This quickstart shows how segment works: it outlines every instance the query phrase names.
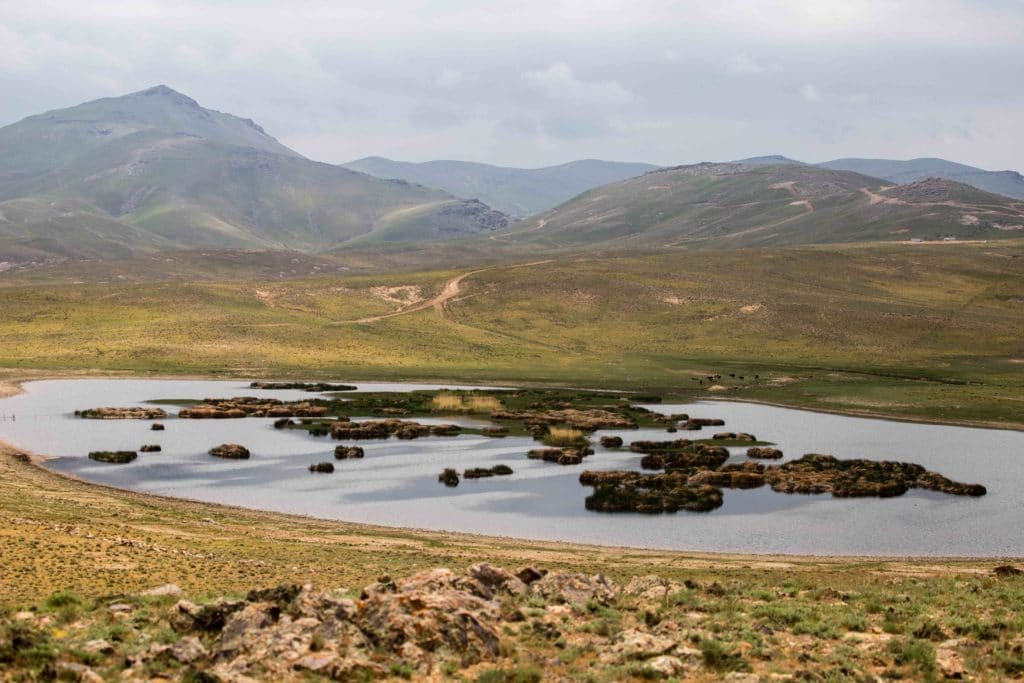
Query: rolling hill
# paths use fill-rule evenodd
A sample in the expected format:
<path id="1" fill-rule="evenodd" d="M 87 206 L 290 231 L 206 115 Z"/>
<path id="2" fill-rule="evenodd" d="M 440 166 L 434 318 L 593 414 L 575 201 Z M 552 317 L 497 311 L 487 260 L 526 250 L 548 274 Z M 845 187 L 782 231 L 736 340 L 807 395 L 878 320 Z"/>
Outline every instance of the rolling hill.
<path id="1" fill-rule="evenodd" d="M 445 190 L 455 196 L 467 199 L 478 199 L 488 205 L 511 216 L 526 217 L 551 208 L 595 187 L 641 175 L 659 167 L 649 164 L 585 160 L 575 161 L 561 165 L 534 169 L 511 168 L 461 161 L 434 161 L 419 163 L 400 162 L 378 157 L 369 157 L 346 163 L 345 167 L 383 178 L 393 178 Z"/>
<path id="2" fill-rule="evenodd" d="M 201 248 L 326 250 L 353 240 L 374 241 L 378 228 L 388 228 L 379 238 L 388 242 L 397 229 L 403 240 L 427 240 L 487 232 L 505 224 L 505 216 L 477 202 L 458 199 L 443 191 L 394 180 L 384 180 L 351 170 L 309 160 L 277 142 L 252 121 L 203 108 L 193 100 L 163 85 L 121 97 L 107 98 L 32 117 L 0 129 L 0 262 L 21 263 L 76 258 L 120 257 L 159 250 Z"/>
<path id="3" fill-rule="evenodd" d="M 985 191 L 1017 199 L 1024 200 L 1024 176 L 1014 171 L 989 171 L 937 158 L 921 158 L 904 161 L 880 159 L 866 159 L 848 158 L 825 162 L 818 165 L 824 168 L 851 171 L 888 180 L 895 183 L 902 184 L 930 178 L 940 178 L 960 182 Z"/>
<path id="4" fill-rule="evenodd" d="M 992 239 L 1024 236 L 1024 203 L 949 180 L 932 179 L 901 186 L 888 186 L 885 181 L 856 173 L 796 164 L 705 163 L 653 171 L 640 177 L 597 188 L 532 219 L 520 221 L 491 237 L 498 240 L 541 245 L 549 248 L 630 249 L 677 247 L 728 248 L 884 240 L 939 239 L 950 236 L 962 239 Z"/>

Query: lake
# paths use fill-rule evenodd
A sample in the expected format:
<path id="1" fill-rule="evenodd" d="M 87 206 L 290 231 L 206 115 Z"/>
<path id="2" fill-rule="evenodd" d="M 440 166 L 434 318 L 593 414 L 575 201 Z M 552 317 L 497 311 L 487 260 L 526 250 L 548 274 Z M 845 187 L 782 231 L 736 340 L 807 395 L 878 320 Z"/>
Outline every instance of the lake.
<path id="1" fill-rule="evenodd" d="M 785 495 L 766 488 L 724 491 L 724 506 L 711 512 L 653 515 L 588 512 L 583 501 L 591 491 L 576 480 L 583 469 L 639 469 L 640 454 L 609 451 L 595 445 L 596 453 L 577 466 L 561 466 L 525 457 L 537 443 L 521 436 L 496 439 L 473 435 L 359 442 L 367 454 L 363 460 L 334 461 L 333 448 L 341 442 L 295 430 L 274 430 L 271 419 L 197 420 L 167 419 L 165 432 L 150 432 L 148 421 L 79 419 L 73 410 L 102 406 L 144 406 L 148 400 L 253 396 L 295 400 L 317 396 L 303 391 L 250 390 L 247 381 L 79 379 L 28 382 L 22 395 L 0 400 L 0 438 L 16 447 L 51 457 L 46 467 L 87 480 L 142 492 L 346 521 L 525 538 L 679 550 L 839 555 L 1024 557 L 1024 433 L 867 419 L 727 401 L 647 406 L 651 410 L 725 419 L 727 431 L 746 431 L 777 444 L 790 460 L 815 451 L 840 457 L 915 462 L 955 480 L 986 485 L 987 496 L 971 498 L 914 490 L 899 498 L 836 499 L 828 495 Z M 440 470 L 500 464 L 512 466 L 513 476 L 468 481 L 449 489 L 436 481 Z M 162 445 L 161 453 L 141 453 L 133 464 L 115 465 L 93 462 L 86 457 L 91 450 L 137 449 L 148 442 Z M 228 461 L 210 457 L 206 450 L 221 443 L 242 443 L 253 452 L 251 460 Z M 659 429 L 595 432 L 594 443 L 603 434 L 618 434 L 626 440 L 679 438 Z M 401 391 L 440 388 L 436 385 L 357 383 L 358 391 Z M 486 426 L 489 422 L 467 418 L 412 418 L 420 422 Z M 335 474 L 310 474 L 308 465 L 322 461 L 336 462 Z M 744 448 L 735 448 L 735 461 L 745 460 Z"/>

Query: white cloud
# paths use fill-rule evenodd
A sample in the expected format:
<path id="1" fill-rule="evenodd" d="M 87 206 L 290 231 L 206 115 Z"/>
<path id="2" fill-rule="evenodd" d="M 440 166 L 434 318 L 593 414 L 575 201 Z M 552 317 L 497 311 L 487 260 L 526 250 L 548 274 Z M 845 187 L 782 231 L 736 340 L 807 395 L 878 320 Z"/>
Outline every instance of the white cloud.
<path id="1" fill-rule="evenodd" d="M 822 96 L 818 89 L 815 85 L 807 83 L 802 85 L 798 88 L 798 93 L 803 100 L 808 103 L 816 104 L 822 102 Z"/>
<path id="2" fill-rule="evenodd" d="M 751 58 L 747 53 L 739 53 L 726 61 L 726 70 L 735 75 L 755 75 L 764 73 L 769 70 L 769 67 L 765 66 Z"/>
<path id="3" fill-rule="evenodd" d="M 615 80 L 595 81 L 584 81 L 578 78 L 571 67 L 563 62 L 556 62 L 544 69 L 525 73 L 523 77 L 526 82 L 552 100 L 604 106 L 618 106 L 634 102 L 636 97 Z"/>
<path id="4" fill-rule="evenodd" d="M 450 88 L 455 87 L 463 83 L 467 80 L 465 74 L 460 71 L 446 67 L 442 69 L 435 82 L 440 86 L 446 88 Z"/>

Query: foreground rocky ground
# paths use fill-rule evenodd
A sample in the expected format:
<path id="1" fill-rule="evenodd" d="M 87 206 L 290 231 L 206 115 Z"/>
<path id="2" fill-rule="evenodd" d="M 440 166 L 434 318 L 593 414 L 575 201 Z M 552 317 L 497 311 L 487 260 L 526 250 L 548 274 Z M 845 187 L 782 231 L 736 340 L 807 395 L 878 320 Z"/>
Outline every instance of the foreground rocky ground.
<path id="1" fill-rule="evenodd" d="M 530 566 L 514 572 L 481 562 L 460 573 L 437 567 L 400 579 L 384 577 L 360 590 L 288 584 L 232 596 L 193 600 L 172 584 L 137 593 L 87 600 L 69 591 L 55 594 L 38 607 L 0 617 L 0 663 L 3 679 L 222 681 L 236 683 L 252 681 L 420 679 L 492 682 L 658 680 L 796 681 L 1006 678 L 1024 675 L 1020 626 L 1021 570 L 1006 565 L 975 586 L 1007 600 L 1003 612 L 928 613 L 910 597 L 914 587 L 887 604 L 861 594 L 820 587 L 809 589 L 791 581 L 768 590 L 734 582 L 679 582 L 654 575 L 637 576 L 622 585 L 599 574 L 552 572 Z"/>

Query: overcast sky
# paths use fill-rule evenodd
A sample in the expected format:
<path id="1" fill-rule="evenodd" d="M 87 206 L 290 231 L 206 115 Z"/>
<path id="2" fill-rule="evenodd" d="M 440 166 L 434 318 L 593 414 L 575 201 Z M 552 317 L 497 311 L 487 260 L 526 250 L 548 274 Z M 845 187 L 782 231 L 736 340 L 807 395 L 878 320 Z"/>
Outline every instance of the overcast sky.
<path id="1" fill-rule="evenodd" d="M 248 2 L 0 0 L 0 126 L 49 109 L 166 83 L 208 107 L 255 119 L 273 136 L 311 158 L 336 163 L 371 154 L 416 161 L 446 158 L 535 167 L 583 157 L 672 164 L 779 153 L 811 162 L 846 156 L 899 158 L 938 156 L 987 168 L 1024 170 L 1024 0 L 715 0 L 695 2 L 578 0 L 376 0 Z"/>

